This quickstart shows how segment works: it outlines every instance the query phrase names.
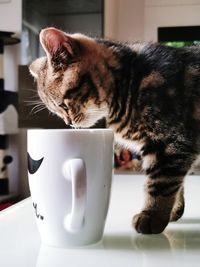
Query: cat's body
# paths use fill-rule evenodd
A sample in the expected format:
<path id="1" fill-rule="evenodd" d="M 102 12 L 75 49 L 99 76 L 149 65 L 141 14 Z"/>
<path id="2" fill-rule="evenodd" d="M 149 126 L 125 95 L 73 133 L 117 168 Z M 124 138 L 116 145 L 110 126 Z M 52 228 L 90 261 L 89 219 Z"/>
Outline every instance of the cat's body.
<path id="1" fill-rule="evenodd" d="M 101 118 L 106 117 L 107 126 L 114 131 L 116 140 L 140 154 L 143 160 L 143 167 L 148 177 L 145 187 L 146 194 L 144 208 L 141 213 L 134 217 L 133 224 L 138 232 L 149 234 L 162 232 L 170 220 L 176 220 L 182 216 L 184 210 L 183 183 L 184 178 L 200 151 L 200 47 L 177 49 L 151 43 L 120 44 L 104 40 L 92 39 L 81 34 L 69 35 L 52 28 L 41 31 L 40 40 L 48 56 L 34 61 L 29 69 L 38 82 L 38 93 L 48 109 L 60 116 L 67 124 L 71 124 L 76 127 L 89 127 L 95 124 Z"/>

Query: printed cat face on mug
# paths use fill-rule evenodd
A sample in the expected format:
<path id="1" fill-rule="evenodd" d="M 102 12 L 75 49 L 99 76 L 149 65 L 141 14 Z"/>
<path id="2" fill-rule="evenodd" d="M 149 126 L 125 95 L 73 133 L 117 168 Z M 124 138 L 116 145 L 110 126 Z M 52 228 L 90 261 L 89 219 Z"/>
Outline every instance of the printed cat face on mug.
<path id="1" fill-rule="evenodd" d="M 106 116 L 108 112 L 108 94 L 101 89 L 104 87 L 109 88 L 113 82 L 112 76 L 107 71 L 107 65 L 117 65 L 115 58 L 113 58 L 111 50 L 105 49 L 93 39 L 81 34 L 74 34 L 70 35 L 54 28 L 48 28 L 41 31 L 40 36 L 40 42 L 46 53 L 46 56 L 38 59 L 33 62 L 30 67 L 30 71 L 37 81 L 38 87 L 38 94 L 49 110 L 56 114 L 64 120 L 66 124 L 71 124 L 78 127 L 89 127 L 95 124 L 100 119 Z M 100 71 L 102 75 L 98 75 Z"/>

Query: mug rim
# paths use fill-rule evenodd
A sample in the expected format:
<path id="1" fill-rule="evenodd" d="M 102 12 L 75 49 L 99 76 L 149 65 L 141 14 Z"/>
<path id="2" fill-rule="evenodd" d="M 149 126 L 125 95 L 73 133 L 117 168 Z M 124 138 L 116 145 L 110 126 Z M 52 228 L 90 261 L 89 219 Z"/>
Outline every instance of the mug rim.
<path id="1" fill-rule="evenodd" d="M 55 128 L 33 128 L 31 129 L 27 129 L 28 132 L 35 132 L 33 131 L 37 132 L 41 131 L 46 132 L 46 131 L 57 132 L 90 132 L 88 133 L 97 132 L 113 132 L 113 130 L 108 128 L 96 128 L 92 129 L 88 128 L 88 129 L 83 128 L 79 129 L 59 128 L 53 129 Z"/>

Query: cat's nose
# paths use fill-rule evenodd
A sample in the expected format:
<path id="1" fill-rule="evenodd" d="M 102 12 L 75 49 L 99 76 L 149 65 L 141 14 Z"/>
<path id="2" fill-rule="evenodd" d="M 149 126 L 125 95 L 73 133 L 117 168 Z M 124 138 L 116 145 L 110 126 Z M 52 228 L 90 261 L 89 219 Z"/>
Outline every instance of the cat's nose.
<path id="1" fill-rule="evenodd" d="M 72 124 L 72 120 L 68 117 L 66 117 L 65 116 L 64 121 L 66 125 L 71 125 Z"/>

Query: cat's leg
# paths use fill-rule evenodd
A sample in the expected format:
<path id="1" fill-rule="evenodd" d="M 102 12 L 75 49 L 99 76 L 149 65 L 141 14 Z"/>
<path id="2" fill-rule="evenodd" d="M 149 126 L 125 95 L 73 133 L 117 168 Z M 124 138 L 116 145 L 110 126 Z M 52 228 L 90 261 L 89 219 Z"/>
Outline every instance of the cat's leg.
<path id="1" fill-rule="evenodd" d="M 149 177 L 146 185 L 146 189 L 145 204 L 142 212 L 134 216 L 133 220 L 133 224 L 135 228 L 139 233 L 148 234 L 157 234 L 162 232 L 169 223 L 172 210 L 175 203 L 177 192 L 181 186 L 183 181 L 183 177 L 182 176 L 178 177 L 173 177 L 170 179 L 167 177 L 161 177 L 154 179 Z"/>
<path id="2" fill-rule="evenodd" d="M 185 203 L 184 198 L 184 187 L 182 186 L 177 194 L 174 206 L 171 213 L 170 217 L 170 221 L 176 221 L 181 218 L 184 212 Z"/>
<path id="3" fill-rule="evenodd" d="M 165 155 L 159 155 L 158 159 L 156 155 L 145 155 L 144 161 L 148 176 L 147 181 L 145 187 L 145 204 L 143 209 L 141 213 L 137 214 L 133 219 L 133 224 L 136 229 L 139 233 L 148 234 L 157 234 L 162 232 L 168 224 L 171 218 L 175 219 L 175 216 L 171 217 L 171 215 L 175 210 L 181 215 L 181 210 L 183 213 L 183 201 L 181 205 L 177 205 L 176 199 L 180 199 L 180 204 L 182 199 L 181 198 L 184 178 L 190 165 L 190 160 L 187 161 L 184 157 L 180 158 L 179 154 L 172 157 L 169 157 Z"/>

